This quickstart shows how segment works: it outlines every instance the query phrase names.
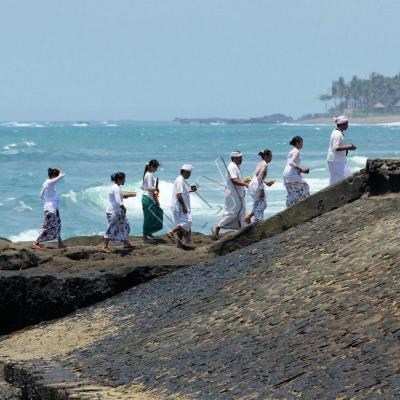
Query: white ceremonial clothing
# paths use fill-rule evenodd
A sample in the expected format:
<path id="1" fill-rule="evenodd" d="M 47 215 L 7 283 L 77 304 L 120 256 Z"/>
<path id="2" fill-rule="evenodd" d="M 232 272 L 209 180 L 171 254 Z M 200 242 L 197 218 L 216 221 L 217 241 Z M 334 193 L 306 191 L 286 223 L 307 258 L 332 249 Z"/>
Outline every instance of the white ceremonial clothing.
<path id="1" fill-rule="evenodd" d="M 48 179 L 43 183 L 42 188 L 40 193 L 40 197 L 44 202 L 44 211 L 48 211 L 52 213 L 56 213 L 59 208 L 60 198 L 55 189 L 55 184 L 63 178 L 66 174 L 59 174 L 59 176 L 54 178 Z"/>
<path id="2" fill-rule="evenodd" d="M 348 166 L 347 162 L 340 162 L 328 161 L 328 168 L 330 176 L 329 183 L 329 185 L 332 185 L 343 180 L 350 175 L 350 170 Z"/>
<path id="3" fill-rule="evenodd" d="M 232 179 L 238 179 L 243 180 L 241 172 L 239 166 L 233 162 L 232 162 L 228 165 L 227 170 L 226 176 L 227 182 L 227 190 L 230 191 L 237 192 L 240 197 L 244 197 L 245 195 L 245 187 L 243 186 L 238 186 L 233 184 Z"/>
<path id="4" fill-rule="evenodd" d="M 340 130 L 336 128 L 333 131 L 330 138 L 330 143 L 328 151 L 327 160 L 328 161 L 347 163 L 346 155 L 346 151 L 337 151 L 338 148 L 342 148 L 346 146 L 345 144 L 344 135 Z"/>
<path id="5" fill-rule="evenodd" d="M 174 218 L 174 223 L 179 226 L 186 231 L 189 232 L 191 231 L 192 220 L 191 211 L 190 197 L 189 186 L 182 175 L 179 175 L 176 179 L 174 183 L 171 208 Z M 177 195 L 181 194 L 185 205 L 187 209 L 187 213 L 183 213 L 182 206 L 178 200 Z"/>
<path id="6" fill-rule="evenodd" d="M 249 185 L 249 194 L 253 197 L 255 193 L 260 190 L 265 189 L 265 185 L 264 181 L 267 175 L 267 172 L 268 164 L 266 161 L 262 160 L 257 166 L 254 173 L 253 173 L 251 181 Z"/>
<path id="7" fill-rule="evenodd" d="M 106 213 L 115 215 L 121 212 L 121 207 L 123 204 L 123 194 L 120 188 L 120 186 L 115 183 L 113 184 L 112 184 L 109 190 L 108 196 L 109 202 L 106 211 Z"/>
<path id="8" fill-rule="evenodd" d="M 153 173 L 149 171 L 147 171 L 144 176 L 142 185 L 143 195 L 147 196 L 148 197 L 154 201 L 153 191 L 155 190 L 156 186 L 156 178 L 155 178 Z"/>
<path id="9" fill-rule="evenodd" d="M 350 173 L 347 163 L 346 151 L 337 151 L 338 148 L 342 148 L 346 146 L 344 138 L 344 134 L 337 128 L 333 130 L 331 135 L 327 158 L 328 165 L 328 169 L 330 174 L 329 184 L 332 185 L 346 178 Z"/>
<path id="10" fill-rule="evenodd" d="M 227 184 L 225 194 L 225 201 L 223 217 L 217 226 L 224 229 L 232 229 L 237 230 L 247 225 L 247 223 L 243 220 L 246 215 L 245 192 L 245 186 L 238 186 L 233 184 L 232 179 L 238 179 L 242 180 L 242 175 L 238 166 L 232 161 L 227 168 L 227 176 L 226 174 Z"/>
<path id="11" fill-rule="evenodd" d="M 334 122 L 337 124 L 343 124 L 349 121 L 349 118 L 347 116 L 343 115 L 339 116 L 338 116 L 334 118 Z"/>
<path id="12" fill-rule="evenodd" d="M 190 164 L 184 164 L 183 166 L 182 164 L 181 170 L 186 170 L 184 171 L 192 172 L 193 168 L 194 167 Z"/>
<path id="13" fill-rule="evenodd" d="M 302 174 L 296 169 L 299 168 L 301 163 L 301 157 L 300 150 L 293 146 L 293 149 L 288 153 L 286 165 L 284 171 L 284 183 L 303 182 Z"/>

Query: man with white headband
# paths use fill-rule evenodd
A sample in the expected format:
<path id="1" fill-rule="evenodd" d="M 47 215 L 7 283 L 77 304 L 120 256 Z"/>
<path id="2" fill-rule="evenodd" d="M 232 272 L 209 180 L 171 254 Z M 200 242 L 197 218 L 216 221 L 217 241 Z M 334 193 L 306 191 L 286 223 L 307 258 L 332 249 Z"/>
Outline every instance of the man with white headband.
<path id="1" fill-rule="evenodd" d="M 344 139 L 344 133 L 348 128 L 348 117 L 344 115 L 335 117 L 334 121 L 337 126 L 333 131 L 331 135 L 327 159 L 330 178 L 329 184 L 332 185 L 346 178 L 350 173 L 350 171 L 347 162 L 347 155 L 348 151 L 354 151 L 357 147 L 354 145 L 346 146 Z"/>
<path id="2" fill-rule="evenodd" d="M 245 194 L 245 189 L 249 185 L 243 181 L 242 175 L 239 167 L 242 162 L 242 153 L 238 151 L 233 151 L 231 154 L 231 162 L 227 168 L 226 178 L 227 182 L 225 194 L 225 203 L 223 216 L 221 220 L 217 225 L 213 227 L 213 235 L 215 239 L 219 238 L 220 229 L 230 229 L 237 230 L 247 225 L 244 219 L 246 215 Z"/>
<path id="3" fill-rule="evenodd" d="M 174 183 L 172 199 L 172 211 L 175 225 L 176 226 L 166 233 L 171 240 L 175 241 L 175 233 L 179 239 L 177 244 L 179 248 L 186 249 L 190 248 L 185 245 L 191 241 L 191 228 L 192 222 L 190 198 L 190 193 L 196 191 L 196 186 L 190 186 L 186 181 L 191 175 L 193 168 L 192 164 L 185 164 L 181 167 L 180 174 L 176 179 Z"/>

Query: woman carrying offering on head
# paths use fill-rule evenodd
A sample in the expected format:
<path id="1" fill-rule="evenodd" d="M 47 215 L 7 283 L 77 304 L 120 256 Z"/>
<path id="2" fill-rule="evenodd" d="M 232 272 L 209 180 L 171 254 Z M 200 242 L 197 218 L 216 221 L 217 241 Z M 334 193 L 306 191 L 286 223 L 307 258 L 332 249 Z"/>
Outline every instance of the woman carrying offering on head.
<path id="1" fill-rule="evenodd" d="M 43 184 L 40 194 L 40 198 L 44 201 L 44 213 L 45 215 L 44 222 L 40 230 L 39 235 L 34 245 L 35 250 L 43 247 L 40 243 L 48 241 L 57 240 L 58 242 L 58 248 L 66 248 L 61 238 L 61 222 L 59 210 L 60 197 L 58 195 L 55 188 L 56 183 L 62 179 L 65 175 L 63 171 L 55 168 L 48 168 L 48 177 Z"/>
<path id="2" fill-rule="evenodd" d="M 301 174 L 309 174 L 309 168 L 304 168 L 300 165 L 301 161 L 301 156 L 300 151 L 303 147 L 303 140 L 300 136 L 296 136 L 290 141 L 290 145 L 293 146 L 292 150 L 288 153 L 286 166 L 284 170 L 284 184 L 287 190 L 287 195 L 286 206 L 290 207 L 305 199 L 310 196 L 309 190 L 309 186 L 303 179 Z"/>
<path id="3" fill-rule="evenodd" d="M 109 245 L 109 241 L 122 242 L 125 248 L 132 249 L 133 247 L 128 239 L 130 231 L 130 226 L 126 217 L 126 213 L 127 211 L 123 203 L 123 199 L 126 198 L 135 196 L 135 193 L 131 192 L 123 193 L 120 188 L 120 186 L 125 184 L 125 173 L 121 172 L 118 172 L 110 176 L 113 183 L 108 193 L 109 201 L 106 211 L 106 215 L 108 223 L 106 232 L 104 238 L 102 249 L 107 252 L 111 252 Z"/>
<path id="4" fill-rule="evenodd" d="M 143 192 L 142 201 L 142 205 L 144 218 L 143 225 L 143 240 L 148 241 L 153 238 L 153 234 L 163 228 L 163 211 L 160 207 L 159 198 L 158 179 L 154 175 L 160 164 L 157 160 L 150 160 L 146 166 L 144 171 L 142 187 Z"/>
<path id="5" fill-rule="evenodd" d="M 266 186 L 272 186 L 274 182 L 265 180 L 267 176 L 268 170 L 268 165 L 272 160 L 272 152 L 267 149 L 259 152 L 258 154 L 261 158 L 260 162 L 257 166 L 252 176 L 249 186 L 249 193 L 253 200 L 253 204 L 252 211 L 244 219 L 247 223 L 251 223 L 251 220 L 254 216 L 254 221 L 264 220 L 264 212 L 267 207 L 267 204 L 265 190 Z"/>

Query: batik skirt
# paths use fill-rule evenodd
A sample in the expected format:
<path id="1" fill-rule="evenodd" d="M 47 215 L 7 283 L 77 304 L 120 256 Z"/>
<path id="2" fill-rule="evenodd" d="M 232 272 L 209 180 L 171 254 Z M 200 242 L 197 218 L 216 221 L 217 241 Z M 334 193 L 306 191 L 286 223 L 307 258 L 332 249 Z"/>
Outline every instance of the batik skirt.
<path id="1" fill-rule="evenodd" d="M 306 182 L 302 181 L 297 181 L 299 182 L 285 182 L 285 186 L 287 190 L 287 194 L 286 205 L 288 207 L 290 207 L 307 198 L 310 196 L 309 187 L 309 186 Z"/>
<path id="2" fill-rule="evenodd" d="M 53 212 L 46 210 L 43 224 L 41 227 L 38 238 L 37 237 L 37 242 L 43 242 L 60 239 L 61 227 L 61 221 L 60 216 L 58 208 L 55 212 Z"/>
<path id="3" fill-rule="evenodd" d="M 129 235 L 130 231 L 130 226 L 125 214 L 121 212 L 116 214 L 107 213 L 106 215 L 108 223 L 106 232 L 103 238 L 116 242 L 122 242 L 128 240 Z"/>
<path id="4" fill-rule="evenodd" d="M 157 205 L 153 201 L 149 196 L 143 195 L 142 198 L 142 205 L 144 218 L 143 225 L 143 235 L 145 236 L 150 235 L 156 232 L 161 230 L 163 227 L 163 210 Z"/>
<path id="5" fill-rule="evenodd" d="M 257 195 L 253 196 L 253 203 L 252 212 L 254 215 L 254 220 L 256 221 L 263 220 L 264 218 L 264 212 L 267 207 L 267 204 L 266 197 L 260 198 L 260 194 L 258 193 Z"/>

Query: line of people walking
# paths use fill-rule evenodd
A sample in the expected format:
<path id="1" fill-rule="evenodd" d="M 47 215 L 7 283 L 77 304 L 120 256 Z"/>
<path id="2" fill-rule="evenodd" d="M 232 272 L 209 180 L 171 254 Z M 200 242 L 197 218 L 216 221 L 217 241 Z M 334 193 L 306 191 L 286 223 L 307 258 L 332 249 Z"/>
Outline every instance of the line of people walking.
<path id="1" fill-rule="evenodd" d="M 176 243 L 181 249 L 190 249 L 192 221 L 190 194 L 197 192 L 197 186 L 188 184 L 193 168 L 192 164 L 183 164 L 174 183 L 171 205 L 172 219 L 162 211 L 159 200 L 159 181 L 155 175 L 160 165 L 158 160 L 153 159 L 146 164 L 142 180 L 143 240 L 154 244 L 153 234 L 163 229 L 165 219 L 169 220 L 171 227 L 166 234 L 168 238 Z M 226 172 L 225 203 L 222 218 L 212 229 L 212 236 L 216 241 L 219 237 L 221 229 L 239 230 L 253 221 L 262 220 L 267 207 L 266 189 L 275 183 L 271 180 L 267 180 L 268 167 L 272 161 L 273 155 L 271 150 L 265 149 L 258 153 L 261 159 L 250 178 L 244 180 L 240 167 L 243 160 L 242 152 L 236 151 L 231 152 L 231 161 L 227 167 L 223 161 Z M 136 192 L 122 191 L 121 186 L 125 185 L 126 173 L 118 172 L 111 175 L 112 184 L 108 193 L 108 205 L 106 211 L 107 226 L 102 247 L 104 252 L 111 252 L 109 245 L 111 241 L 121 243 L 126 250 L 134 248 L 129 240 L 130 227 L 127 217 L 127 210 L 124 204 L 124 199 L 136 196 Z M 34 245 L 34 249 L 41 249 L 43 242 L 57 240 L 59 249 L 65 247 L 61 237 L 60 199 L 54 186 L 66 175 L 60 169 L 48 168 L 48 177 L 42 186 L 40 196 L 44 202 L 44 221 Z M 303 174 L 309 174 L 311 170 L 302 165 L 301 151 L 305 141 L 299 136 L 294 136 L 290 142 L 292 148 L 289 152 L 283 174 L 283 182 L 287 192 L 286 206 L 290 207 L 310 196 L 309 186 L 303 178 Z M 357 150 L 355 145 L 345 145 L 344 134 L 348 127 L 348 116 L 335 117 L 336 126 L 331 135 L 327 159 L 331 185 L 343 180 L 350 173 L 346 157 L 349 151 Z M 247 214 L 245 200 L 246 188 L 252 199 L 252 210 Z"/>

